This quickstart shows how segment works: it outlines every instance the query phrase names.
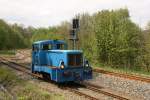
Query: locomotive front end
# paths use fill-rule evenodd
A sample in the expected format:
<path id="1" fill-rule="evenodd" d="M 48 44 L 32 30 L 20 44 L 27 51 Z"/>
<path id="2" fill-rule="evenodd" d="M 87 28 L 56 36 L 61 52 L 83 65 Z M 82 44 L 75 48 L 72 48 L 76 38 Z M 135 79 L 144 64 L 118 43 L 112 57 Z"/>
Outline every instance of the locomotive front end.
<path id="1" fill-rule="evenodd" d="M 59 82 L 76 81 L 81 81 L 89 79 L 93 78 L 92 77 L 92 69 L 89 64 L 86 62 L 85 61 L 83 58 L 83 54 L 81 50 L 54 50 L 56 51 L 51 51 L 50 56 L 55 55 L 55 56 L 49 58 L 53 58 L 52 61 L 53 66 L 58 66 L 58 69 L 56 73 L 57 74 L 55 78 L 55 81 Z M 87 64 L 89 65 L 87 66 L 86 66 Z"/>
<path id="2" fill-rule="evenodd" d="M 68 53 L 68 67 L 72 69 L 81 69 L 79 71 L 75 71 L 74 70 L 73 75 L 76 80 L 82 80 L 91 79 L 92 77 L 92 69 L 87 60 L 86 62 L 83 57 L 83 53 L 81 51 L 77 53 L 77 52 L 74 51 L 73 53 Z"/>

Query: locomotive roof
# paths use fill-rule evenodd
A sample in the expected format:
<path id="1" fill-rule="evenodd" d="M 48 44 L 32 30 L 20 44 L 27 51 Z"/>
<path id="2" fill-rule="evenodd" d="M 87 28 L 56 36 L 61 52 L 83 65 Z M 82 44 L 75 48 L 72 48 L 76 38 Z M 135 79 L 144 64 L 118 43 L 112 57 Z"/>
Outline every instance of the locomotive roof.
<path id="1" fill-rule="evenodd" d="M 64 44 L 66 42 L 62 40 L 43 40 L 41 41 L 37 41 L 32 44 L 49 44 L 53 43 L 54 44 L 56 43 L 60 43 Z"/>
<path id="2" fill-rule="evenodd" d="M 49 50 L 47 51 L 56 52 L 75 52 L 80 53 L 78 52 L 82 53 L 82 50 Z"/>

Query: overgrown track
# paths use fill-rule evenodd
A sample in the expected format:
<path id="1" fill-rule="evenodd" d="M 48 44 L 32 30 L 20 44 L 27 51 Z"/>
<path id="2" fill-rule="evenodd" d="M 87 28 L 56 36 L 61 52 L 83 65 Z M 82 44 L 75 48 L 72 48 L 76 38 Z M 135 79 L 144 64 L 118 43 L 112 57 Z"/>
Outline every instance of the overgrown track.
<path id="1" fill-rule="evenodd" d="M 42 79 L 43 79 L 42 76 L 35 74 L 31 73 L 31 72 L 28 67 L 25 66 L 9 60 L 4 58 L 0 57 L 1 63 L 2 63 L 12 68 L 25 73 L 32 76 Z M 103 88 L 95 85 L 92 85 L 88 83 L 84 83 L 84 84 L 81 85 L 85 85 L 86 88 L 95 92 L 97 92 L 105 95 L 110 96 L 114 98 L 116 98 L 120 100 L 129 100 L 129 99 L 122 97 L 106 91 L 102 90 L 99 89 Z M 100 100 L 94 97 L 79 91 L 76 89 L 71 88 L 67 87 L 66 88 L 66 89 L 77 94 L 81 96 L 83 96 L 90 99 L 91 100 Z"/>
<path id="2" fill-rule="evenodd" d="M 6 58 L 0 57 L 0 60 L 7 61 L 8 63 L 12 63 L 13 64 L 21 67 L 22 68 L 27 69 L 25 70 L 30 70 L 30 68 L 22 64 L 17 63 L 11 60 L 8 59 L 10 58 Z"/>
<path id="3" fill-rule="evenodd" d="M 20 71 L 32 76 L 40 78 L 43 78 L 41 76 L 33 73 L 32 74 L 28 67 L 25 67 L 25 66 L 11 61 L 2 57 L 0 57 L 0 62 L 5 65 L 7 65 L 7 66 L 12 68 L 18 71 Z"/>
<path id="4" fill-rule="evenodd" d="M 106 74 L 119 77 L 124 78 L 131 79 L 132 80 L 136 80 L 144 82 L 150 83 L 150 78 L 147 77 L 143 77 L 135 75 L 124 74 L 120 73 L 112 72 L 101 69 L 94 68 L 93 71 L 99 73 Z"/>

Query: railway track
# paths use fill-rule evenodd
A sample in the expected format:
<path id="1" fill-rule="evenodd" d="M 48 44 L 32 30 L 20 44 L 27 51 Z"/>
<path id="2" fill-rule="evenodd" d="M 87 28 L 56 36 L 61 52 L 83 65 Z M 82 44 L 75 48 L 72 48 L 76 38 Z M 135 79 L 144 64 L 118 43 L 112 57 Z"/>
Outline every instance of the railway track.
<path id="1" fill-rule="evenodd" d="M 69 88 L 65 88 L 68 90 L 75 93 L 76 94 L 81 95 L 79 96 L 83 96 L 91 100 L 101 100 L 99 99 L 94 97 L 84 93 L 79 91 L 75 89 Z"/>
<path id="2" fill-rule="evenodd" d="M 9 60 L 4 58 L 0 57 L 1 63 L 7 65 L 7 66 L 19 71 L 23 72 L 27 74 L 38 78 L 43 80 L 43 77 L 40 75 L 35 74 L 31 73 L 31 72 L 28 67 L 25 66 Z M 122 97 L 118 95 L 111 93 L 107 91 L 105 91 L 101 89 L 102 87 L 94 85 L 92 85 L 88 83 L 85 83 L 80 85 L 84 85 L 86 88 L 87 89 L 91 90 L 95 92 L 103 94 L 107 96 L 108 96 L 121 100 L 130 100 L 124 97 Z M 83 96 L 91 100 L 101 100 L 97 98 L 96 98 L 85 93 L 81 92 L 76 89 L 71 88 L 69 87 L 65 87 L 65 89 L 70 90 L 68 91 L 74 92 L 74 93 L 79 95 L 82 96 Z"/>
<path id="3" fill-rule="evenodd" d="M 130 99 L 124 96 L 117 94 L 112 93 L 112 90 L 111 92 L 107 90 L 100 86 L 99 86 L 89 83 L 84 82 L 84 84 L 86 87 L 87 88 L 96 92 L 101 93 L 108 96 L 115 98 L 119 100 L 130 100 Z"/>
<path id="4" fill-rule="evenodd" d="M 8 60 L 1 57 L 0 56 L 0 60 L 2 64 L 6 65 L 11 68 L 16 69 L 14 70 L 20 71 L 27 74 L 38 78 L 43 80 L 43 77 L 39 75 L 31 73 L 31 71 L 29 71 L 27 67 L 24 66 L 14 62 Z M 68 87 L 66 88 L 64 89 L 66 89 L 77 94 L 81 96 L 83 96 L 90 99 L 91 100 L 98 100 L 100 99 L 96 99 L 96 98 L 86 94 L 74 89 L 72 89 Z"/>
<path id="5" fill-rule="evenodd" d="M 135 75 L 132 75 L 119 73 L 108 71 L 101 69 L 94 68 L 93 71 L 99 73 L 106 74 L 118 77 L 125 78 L 127 79 L 140 81 L 150 83 L 150 78 L 148 77 L 143 77 Z"/>
<path id="6" fill-rule="evenodd" d="M 150 83 L 150 77 L 144 77 L 136 75 L 132 75 L 120 73 L 113 72 L 104 70 L 103 69 L 93 68 L 93 71 L 99 73 L 106 74 L 118 77 L 125 78 L 127 79 L 140 81 Z M 18 52 L 24 55 L 24 52 L 28 50 L 29 52 L 30 50 L 31 49 L 27 49 L 23 50 L 25 49 L 21 50 L 23 49 L 17 51 L 20 51 Z"/>
<path id="7" fill-rule="evenodd" d="M 32 73 L 31 72 L 28 68 L 23 65 L 16 63 L 4 58 L 0 57 L 0 63 L 1 63 L 8 66 L 9 67 L 15 69 L 15 70 L 23 72 L 27 74 L 35 77 L 42 78 L 42 76 Z"/>

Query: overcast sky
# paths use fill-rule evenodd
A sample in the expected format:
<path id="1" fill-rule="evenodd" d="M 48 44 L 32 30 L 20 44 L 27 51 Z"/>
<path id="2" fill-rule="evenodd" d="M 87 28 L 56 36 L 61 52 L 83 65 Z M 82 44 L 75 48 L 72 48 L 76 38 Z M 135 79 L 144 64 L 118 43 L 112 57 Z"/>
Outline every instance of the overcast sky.
<path id="1" fill-rule="evenodd" d="M 150 0 L 0 0 L 0 18 L 10 23 L 16 23 L 23 24 L 26 26 L 42 27 L 46 27 L 54 25 L 58 25 L 63 21 L 68 20 L 66 21 L 71 21 L 71 20 L 75 15 L 79 13 L 83 13 L 87 12 L 91 14 L 96 13 L 94 12 L 100 11 L 104 9 L 110 9 L 127 8 L 129 9 L 131 18 L 134 22 L 138 24 L 142 27 L 144 28 L 146 25 L 149 20 L 150 22 Z"/>

